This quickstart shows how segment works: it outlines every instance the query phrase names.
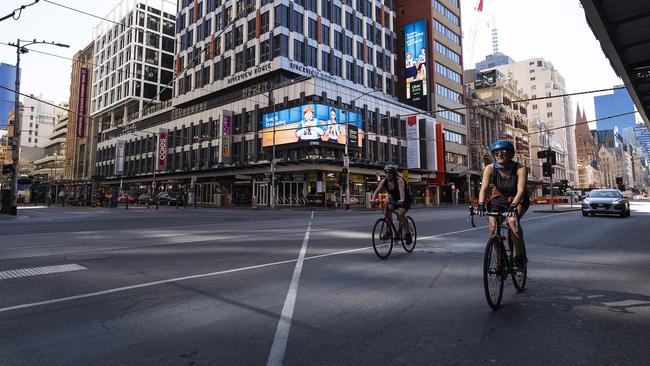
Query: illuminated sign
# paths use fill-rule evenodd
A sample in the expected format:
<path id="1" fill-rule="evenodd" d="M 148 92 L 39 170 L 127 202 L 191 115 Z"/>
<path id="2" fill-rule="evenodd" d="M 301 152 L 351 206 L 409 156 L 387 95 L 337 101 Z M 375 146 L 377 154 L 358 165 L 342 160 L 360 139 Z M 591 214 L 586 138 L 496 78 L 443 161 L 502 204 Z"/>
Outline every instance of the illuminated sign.
<path id="1" fill-rule="evenodd" d="M 85 134 L 85 130 L 86 118 L 85 113 L 87 102 L 86 93 L 87 95 L 87 86 L 88 82 L 87 78 L 88 74 L 88 68 L 81 68 L 80 71 L 79 86 L 78 103 L 77 107 L 76 130 L 76 137 L 83 137 Z"/>
<path id="2" fill-rule="evenodd" d="M 427 51 L 428 53 L 426 34 L 426 20 L 419 20 L 404 26 L 405 52 L 405 68 L 406 98 L 412 102 L 419 102 L 416 104 L 426 106 L 426 102 L 424 98 L 428 93 L 427 64 L 428 58 Z"/>
<path id="3" fill-rule="evenodd" d="M 292 143 L 304 142 L 311 145 L 317 145 L 323 142 L 346 144 L 346 126 L 350 125 L 356 127 L 356 146 L 362 142 L 357 133 L 362 133 L 362 119 L 361 114 L 344 111 L 340 109 L 317 104 L 308 104 L 263 115 L 263 147 Z"/>
<path id="4" fill-rule="evenodd" d="M 158 140 L 157 155 L 157 170 L 162 171 L 167 170 L 167 161 L 168 139 L 168 130 L 164 128 L 160 128 Z"/>

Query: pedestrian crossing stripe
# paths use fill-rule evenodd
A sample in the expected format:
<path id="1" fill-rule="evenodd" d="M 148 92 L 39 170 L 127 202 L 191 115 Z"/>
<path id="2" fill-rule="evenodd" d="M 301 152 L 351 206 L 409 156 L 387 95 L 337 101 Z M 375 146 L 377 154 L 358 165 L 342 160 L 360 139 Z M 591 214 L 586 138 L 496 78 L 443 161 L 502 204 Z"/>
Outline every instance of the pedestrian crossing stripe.
<path id="1" fill-rule="evenodd" d="M 68 272 L 83 270 L 86 270 L 87 268 L 77 264 L 73 263 L 74 264 L 67 264 L 50 266 L 30 268 L 18 269 L 11 270 L 5 271 L 0 272 L 0 280 L 34 276 Z"/>

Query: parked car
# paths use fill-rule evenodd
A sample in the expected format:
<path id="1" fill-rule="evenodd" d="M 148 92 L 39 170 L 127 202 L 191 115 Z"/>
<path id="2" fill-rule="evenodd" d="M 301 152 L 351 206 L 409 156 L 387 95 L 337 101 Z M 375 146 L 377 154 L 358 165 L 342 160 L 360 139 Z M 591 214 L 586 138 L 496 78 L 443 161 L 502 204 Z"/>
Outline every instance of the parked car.
<path id="1" fill-rule="evenodd" d="M 630 216 L 630 207 L 628 199 L 622 195 L 621 191 L 614 189 L 597 189 L 589 192 L 588 196 L 583 200 L 582 207 L 582 215 L 585 216 L 599 214 L 616 214 L 622 217 Z"/>
<path id="2" fill-rule="evenodd" d="M 180 207 L 180 205 L 184 205 L 184 197 L 180 194 L 182 193 L 173 192 L 168 195 L 168 199 L 167 201 L 170 206 L 178 204 Z"/>
<path id="3" fill-rule="evenodd" d="M 128 199 L 128 203 L 130 204 L 133 204 L 137 202 L 138 201 L 138 197 L 134 195 L 130 194 L 123 194 L 118 197 L 118 203 L 126 203 Z"/>
<path id="4" fill-rule="evenodd" d="M 138 197 L 138 204 L 150 204 L 154 203 L 152 197 L 148 194 L 143 194 Z"/>
<path id="5" fill-rule="evenodd" d="M 157 196 L 158 204 L 162 205 L 163 204 L 169 204 L 169 199 L 170 195 L 169 192 L 163 191 L 165 192 L 159 192 Z"/>

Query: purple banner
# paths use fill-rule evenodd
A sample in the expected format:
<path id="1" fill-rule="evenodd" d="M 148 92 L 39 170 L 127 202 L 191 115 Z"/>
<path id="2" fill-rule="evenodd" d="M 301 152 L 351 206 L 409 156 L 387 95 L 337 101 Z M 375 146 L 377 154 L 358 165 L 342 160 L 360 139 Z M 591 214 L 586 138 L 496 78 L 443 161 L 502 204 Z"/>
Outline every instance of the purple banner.
<path id="1" fill-rule="evenodd" d="M 85 113 L 87 101 L 86 95 L 87 93 L 87 84 L 88 68 L 81 68 L 80 71 L 79 90 L 77 111 L 76 128 L 76 137 L 84 137 L 85 133 L 86 118 Z"/>

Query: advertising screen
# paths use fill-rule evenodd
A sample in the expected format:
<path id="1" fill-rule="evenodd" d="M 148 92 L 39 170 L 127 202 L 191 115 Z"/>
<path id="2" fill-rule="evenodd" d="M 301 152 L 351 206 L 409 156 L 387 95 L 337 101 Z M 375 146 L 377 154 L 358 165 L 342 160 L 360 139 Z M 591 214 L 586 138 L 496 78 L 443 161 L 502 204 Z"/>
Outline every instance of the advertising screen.
<path id="1" fill-rule="evenodd" d="M 419 102 L 428 93 L 427 76 L 427 59 L 426 20 L 419 20 L 408 24 L 404 27 L 405 51 L 405 69 L 406 95 L 408 100 L 414 102 Z"/>
<path id="2" fill-rule="evenodd" d="M 327 142 L 341 144 L 345 144 L 347 134 L 346 125 L 351 125 L 357 127 L 358 133 L 362 135 L 362 118 L 360 113 L 345 112 L 340 109 L 317 104 L 309 104 L 263 115 L 263 147 L 273 146 L 273 131 L 275 125 L 275 145 L 301 142 L 313 143 Z M 362 138 L 357 138 L 357 146 L 361 146 Z"/>

